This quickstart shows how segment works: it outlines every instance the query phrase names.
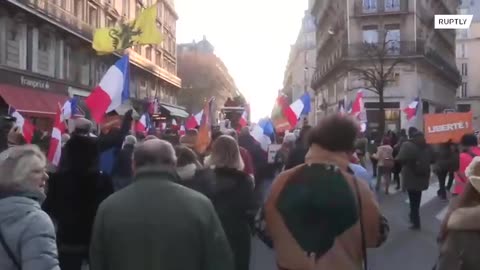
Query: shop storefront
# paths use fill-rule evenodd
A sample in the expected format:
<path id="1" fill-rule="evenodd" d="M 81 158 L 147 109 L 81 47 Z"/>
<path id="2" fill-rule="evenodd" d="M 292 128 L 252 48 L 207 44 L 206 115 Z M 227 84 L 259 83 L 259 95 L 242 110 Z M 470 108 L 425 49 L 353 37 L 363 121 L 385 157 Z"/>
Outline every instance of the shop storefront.
<path id="1" fill-rule="evenodd" d="M 384 116 L 385 124 L 385 131 L 391 130 L 392 131 L 399 131 L 401 127 L 401 117 L 400 102 L 385 102 L 384 105 L 385 118 Z M 380 123 L 380 113 L 379 106 L 378 102 L 366 102 L 365 107 L 367 114 L 367 130 L 369 134 L 377 134 Z"/>
<path id="2" fill-rule="evenodd" d="M 38 130 L 50 132 L 58 106 L 62 106 L 68 98 L 68 85 L 50 80 L 44 77 L 31 74 L 25 74 L 0 68 L 0 114 L 4 115 L 8 114 L 9 108 L 14 108 L 33 123 Z"/>
<path id="3" fill-rule="evenodd" d="M 189 116 L 189 114 L 184 107 L 174 105 L 165 103 L 158 103 L 155 107 L 154 112 L 152 116 L 152 120 L 155 127 L 162 129 L 176 127 L 185 121 Z"/>

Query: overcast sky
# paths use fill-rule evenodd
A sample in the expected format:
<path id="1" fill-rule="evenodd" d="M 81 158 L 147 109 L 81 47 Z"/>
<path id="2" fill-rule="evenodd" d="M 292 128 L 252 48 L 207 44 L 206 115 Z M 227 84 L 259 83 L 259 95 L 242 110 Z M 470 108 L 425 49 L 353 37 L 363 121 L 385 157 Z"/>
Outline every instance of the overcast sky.
<path id="1" fill-rule="evenodd" d="M 256 121 L 260 118 L 270 115 L 278 90 L 282 88 L 284 71 L 287 62 L 290 49 L 290 45 L 294 43 L 301 25 L 301 20 L 307 5 L 307 0 L 175 0 L 175 5 L 179 18 L 177 25 L 177 43 L 183 43 L 201 39 L 204 34 L 215 47 L 215 52 L 225 63 L 240 90 L 251 104 L 252 112 L 252 120 Z"/>

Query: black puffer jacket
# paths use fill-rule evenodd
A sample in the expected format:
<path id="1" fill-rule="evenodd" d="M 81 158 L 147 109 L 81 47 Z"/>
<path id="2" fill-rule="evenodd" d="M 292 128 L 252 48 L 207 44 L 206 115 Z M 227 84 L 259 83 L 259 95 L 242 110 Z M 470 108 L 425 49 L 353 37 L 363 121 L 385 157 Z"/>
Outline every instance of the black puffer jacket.
<path id="1" fill-rule="evenodd" d="M 253 183 L 251 178 L 243 172 L 233 169 L 221 168 L 215 169 L 208 169 L 197 171 L 195 178 L 189 181 L 183 181 L 182 184 L 200 192 L 207 196 L 212 202 L 221 221 L 234 255 L 235 259 L 236 270 L 248 270 L 249 266 L 251 233 L 250 226 L 257 208 L 253 188 Z"/>
<path id="2" fill-rule="evenodd" d="M 48 186 L 47 197 L 43 205 L 44 210 L 48 213 L 57 224 L 58 229 L 57 236 L 60 252 L 62 249 L 62 245 L 89 246 L 94 218 L 99 204 L 113 192 L 113 188 L 111 178 L 101 173 L 98 168 L 98 151 L 96 138 L 78 135 L 74 135 L 66 144 L 63 162 L 59 168 L 58 172 L 51 174 Z"/>

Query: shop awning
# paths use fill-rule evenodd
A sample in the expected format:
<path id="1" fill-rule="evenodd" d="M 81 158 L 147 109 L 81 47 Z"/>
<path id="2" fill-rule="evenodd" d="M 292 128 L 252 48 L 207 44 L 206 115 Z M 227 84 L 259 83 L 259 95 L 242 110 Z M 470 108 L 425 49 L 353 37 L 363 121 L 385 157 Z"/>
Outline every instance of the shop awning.
<path id="1" fill-rule="evenodd" d="M 185 118 L 189 117 L 189 113 L 187 112 L 183 109 L 167 105 L 163 104 L 161 106 L 169 112 L 171 116 L 182 117 L 180 118 Z"/>
<path id="2" fill-rule="evenodd" d="M 26 88 L 3 84 L 0 84 L 0 95 L 3 100 L 18 111 L 32 116 L 43 117 L 54 117 L 57 109 L 59 105 L 62 106 L 68 98 L 68 96 L 51 92 Z"/>

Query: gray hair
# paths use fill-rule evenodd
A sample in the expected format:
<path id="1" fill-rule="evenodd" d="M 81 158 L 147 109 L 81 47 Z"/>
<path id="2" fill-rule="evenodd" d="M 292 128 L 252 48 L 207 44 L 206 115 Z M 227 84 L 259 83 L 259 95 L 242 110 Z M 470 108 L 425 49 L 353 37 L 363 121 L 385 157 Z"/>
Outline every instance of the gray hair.
<path id="1" fill-rule="evenodd" d="M 0 190 L 7 191 L 20 191 L 29 190 L 28 177 L 32 171 L 32 165 L 39 161 L 45 164 L 47 163 L 45 155 L 43 154 L 38 146 L 29 144 L 30 145 L 25 145 L 12 147 L 0 153 Z"/>
<path id="2" fill-rule="evenodd" d="M 126 136 L 124 141 L 124 145 L 134 145 L 138 142 L 137 141 L 136 137 L 132 135 L 127 135 L 129 136 Z"/>
<path id="3" fill-rule="evenodd" d="M 135 147 L 134 154 L 134 163 L 137 169 L 143 167 L 168 166 L 172 167 L 176 166 L 177 160 L 176 154 L 172 144 L 164 140 L 156 139 L 150 139 L 139 144 Z"/>
<path id="4" fill-rule="evenodd" d="M 239 147 L 235 139 L 227 135 L 223 135 L 218 137 L 213 144 L 211 154 L 205 161 L 205 165 L 209 167 L 222 168 L 229 168 L 236 169 L 242 171 L 244 168 L 244 164 L 240 154 Z"/>

